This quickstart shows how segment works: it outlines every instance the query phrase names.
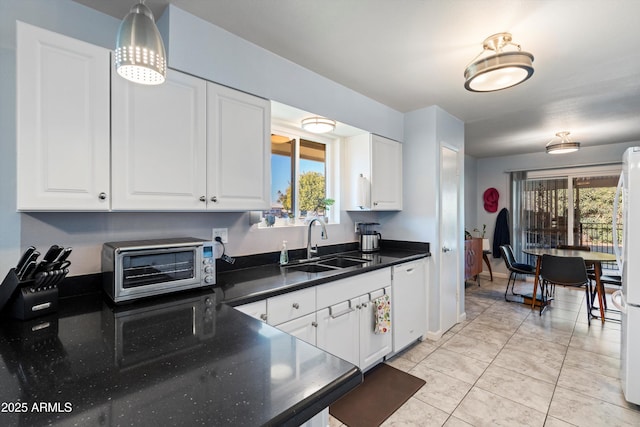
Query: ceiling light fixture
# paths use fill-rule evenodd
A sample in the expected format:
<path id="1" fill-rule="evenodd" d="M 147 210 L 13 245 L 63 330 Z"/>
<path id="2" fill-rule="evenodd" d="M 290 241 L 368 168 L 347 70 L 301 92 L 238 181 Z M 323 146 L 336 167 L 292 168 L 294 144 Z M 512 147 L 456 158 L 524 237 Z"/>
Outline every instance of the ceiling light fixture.
<path id="1" fill-rule="evenodd" d="M 556 137 L 560 138 L 559 142 L 554 138 L 546 144 L 546 152 L 550 154 L 560 154 L 573 152 L 578 151 L 580 147 L 580 143 L 571 141 L 568 136 L 571 132 L 565 131 L 556 133 Z"/>
<path id="2" fill-rule="evenodd" d="M 519 84 L 530 78 L 534 71 L 532 64 L 534 58 L 532 54 L 521 51 L 520 45 L 512 42 L 512 34 L 504 32 L 493 35 L 483 41 L 483 51 L 466 68 L 464 73 L 466 90 L 477 92 L 488 92 L 502 90 Z M 516 47 L 517 51 L 504 52 L 503 47 L 512 46 Z M 489 51 L 496 52 L 479 60 L 481 56 Z"/>
<path id="3" fill-rule="evenodd" d="M 336 122 L 333 120 L 321 117 L 316 116 L 303 119 L 301 123 L 302 129 L 314 133 L 326 133 L 334 130 L 336 126 Z"/>
<path id="4" fill-rule="evenodd" d="M 115 68 L 119 75 L 132 82 L 150 85 L 162 84 L 166 77 L 166 59 L 164 46 L 151 10 L 141 2 L 132 7 L 121 23 L 117 36 L 115 55 Z"/>

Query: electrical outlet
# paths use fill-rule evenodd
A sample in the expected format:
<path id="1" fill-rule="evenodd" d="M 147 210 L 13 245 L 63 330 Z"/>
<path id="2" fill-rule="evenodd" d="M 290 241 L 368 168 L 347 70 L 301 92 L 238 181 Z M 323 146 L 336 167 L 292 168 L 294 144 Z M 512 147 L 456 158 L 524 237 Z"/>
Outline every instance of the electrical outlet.
<path id="1" fill-rule="evenodd" d="M 358 222 L 355 222 L 354 227 L 354 232 L 357 233 L 358 233 L 360 224 L 362 223 Z"/>
<path id="2" fill-rule="evenodd" d="M 216 241 L 215 240 L 216 237 L 220 237 L 222 241 L 222 243 L 228 243 L 228 229 L 226 228 L 215 228 L 213 229 L 212 230 L 212 241 Z"/>

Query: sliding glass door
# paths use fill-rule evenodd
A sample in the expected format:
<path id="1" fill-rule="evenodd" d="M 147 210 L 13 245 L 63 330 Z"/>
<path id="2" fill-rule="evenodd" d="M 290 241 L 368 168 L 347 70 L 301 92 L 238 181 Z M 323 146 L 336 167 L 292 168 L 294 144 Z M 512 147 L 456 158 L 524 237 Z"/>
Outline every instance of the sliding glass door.
<path id="1" fill-rule="evenodd" d="M 514 222 L 514 244 L 519 248 L 543 247 L 552 248 L 561 245 L 574 245 L 589 246 L 592 250 L 613 253 L 613 233 L 621 230 L 612 230 L 613 201 L 620 169 L 619 165 L 603 167 L 580 168 L 550 171 L 536 171 L 512 174 L 515 217 Z"/>

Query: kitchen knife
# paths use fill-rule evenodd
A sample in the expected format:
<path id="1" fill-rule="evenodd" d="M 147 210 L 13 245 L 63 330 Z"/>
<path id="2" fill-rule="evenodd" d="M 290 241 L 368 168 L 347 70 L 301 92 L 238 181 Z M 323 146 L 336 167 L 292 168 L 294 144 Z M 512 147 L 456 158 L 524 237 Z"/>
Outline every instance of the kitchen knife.
<path id="1" fill-rule="evenodd" d="M 34 246 L 30 246 L 30 247 L 26 249 L 15 268 L 16 273 L 19 273 L 25 266 L 29 259 L 31 255 L 36 249 Z"/>
<path id="2" fill-rule="evenodd" d="M 34 261 L 30 261 L 25 267 L 22 272 L 18 279 L 21 281 L 25 281 L 30 279 L 35 271 L 37 265 L 35 259 Z"/>
<path id="3" fill-rule="evenodd" d="M 48 277 L 49 273 L 45 271 L 41 272 L 38 272 L 35 276 L 35 285 L 38 287 L 42 285 Z"/>
<path id="4" fill-rule="evenodd" d="M 19 271 L 16 271 L 16 274 L 21 281 L 22 279 L 20 278 L 24 277 L 24 273 L 27 267 L 32 262 L 36 262 L 40 254 L 41 253 L 36 250 L 32 252 L 27 260 Z"/>
<path id="5" fill-rule="evenodd" d="M 66 266 L 67 266 L 71 263 L 68 261 L 66 261 L 72 251 L 72 247 L 67 247 L 62 250 L 57 257 L 53 262 L 50 269 L 60 269 L 62 265 L 68 263 Z"/>
<path id="6" fill-rule="evenodd" d="M 52 264 L 56 258 L 60 255 L 64 248 L 54 244 L 48 250 L 45 254 L 42 260 L 38 265 L 36 271 L 38 272 L 47 270 L 52 268 Z"/>

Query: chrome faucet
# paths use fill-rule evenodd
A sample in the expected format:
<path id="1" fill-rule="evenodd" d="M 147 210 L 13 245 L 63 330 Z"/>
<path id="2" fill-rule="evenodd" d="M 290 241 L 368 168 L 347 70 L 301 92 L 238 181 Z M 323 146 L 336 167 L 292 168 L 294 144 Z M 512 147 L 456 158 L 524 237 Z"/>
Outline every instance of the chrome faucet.
<path id="1" fill-rule="evenodd" d="M 326 228 L 325 224 L 321 219 L 317 218 L 313 218 L 308 224 L 307 247 L 307 259 L 311 259 L 312 255 L 316 255 L 318 252 L 318 248 L 317 244 L 312 249 L 311 240 L 311 232 L 314 222 L 318 221 L 322 227 L 321 234 L 321 239 L 325 241 L 328 237 Z"/>

